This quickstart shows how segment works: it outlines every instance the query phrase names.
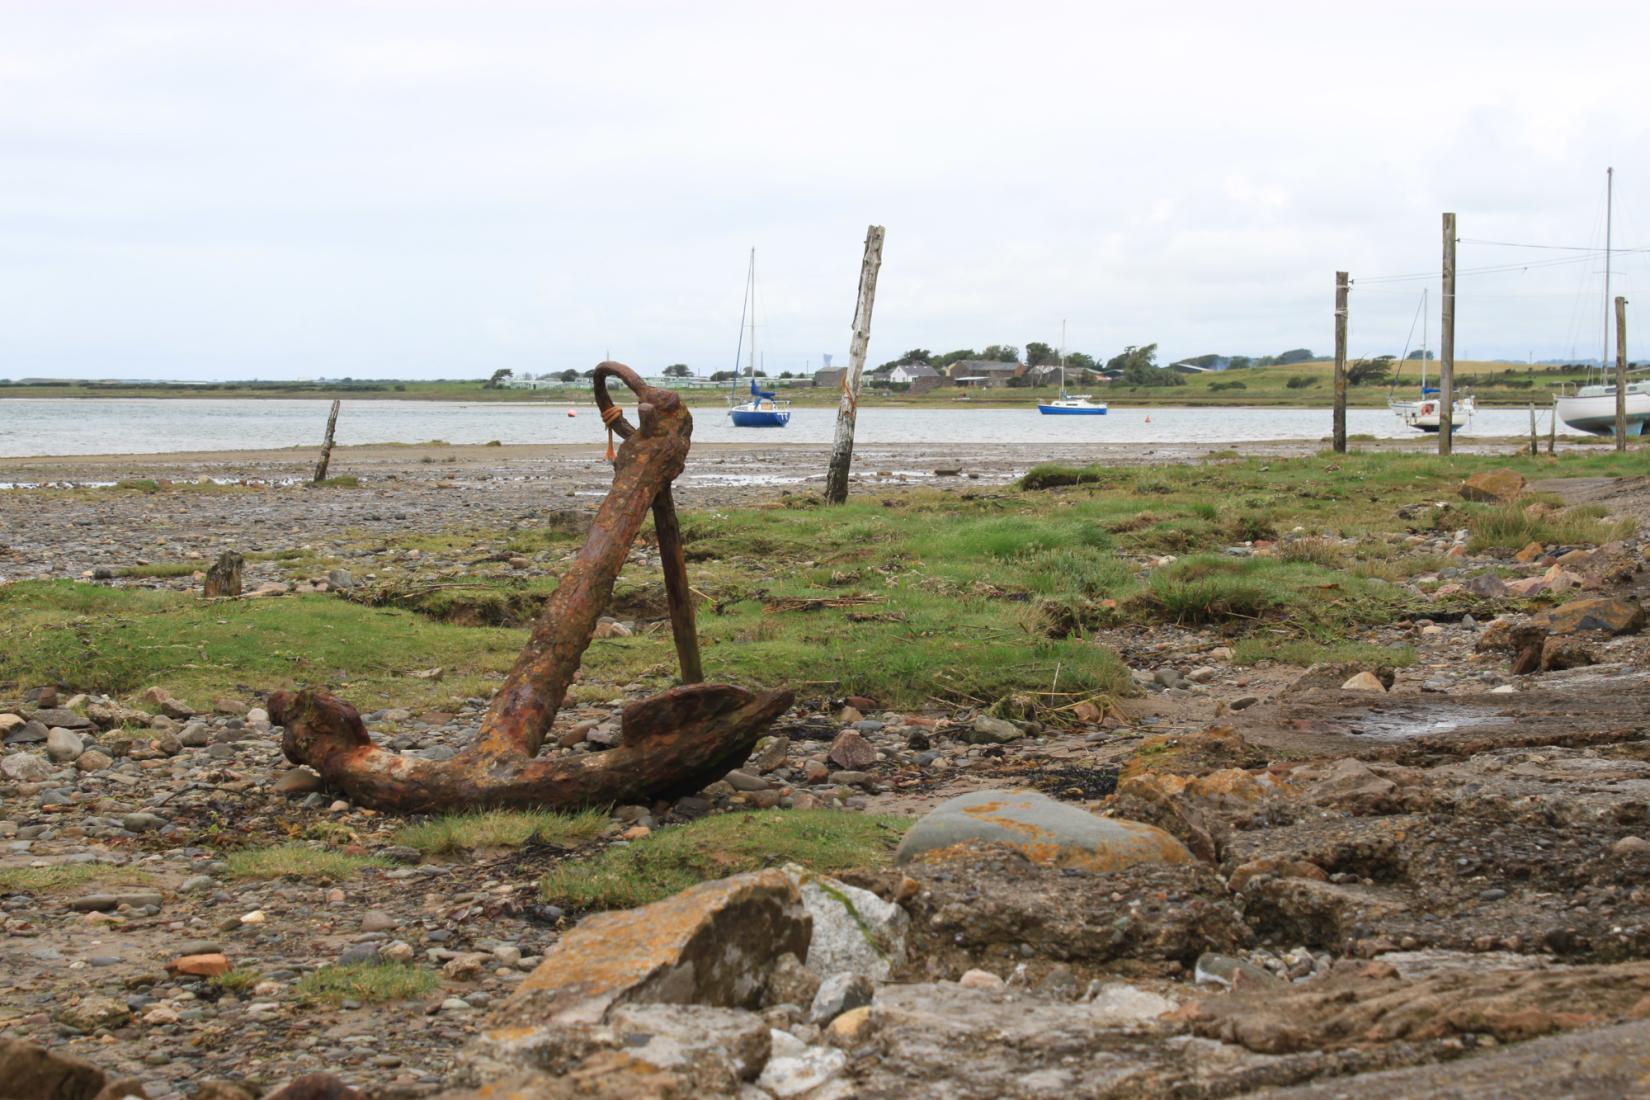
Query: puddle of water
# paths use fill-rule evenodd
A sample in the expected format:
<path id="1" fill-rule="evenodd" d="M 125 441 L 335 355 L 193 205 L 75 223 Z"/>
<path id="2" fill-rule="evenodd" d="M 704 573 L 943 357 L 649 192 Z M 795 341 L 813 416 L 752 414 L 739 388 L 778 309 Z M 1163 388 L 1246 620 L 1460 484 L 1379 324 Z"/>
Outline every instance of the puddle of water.
<path id="1" fill-rule="evenodd" d="M 1378 741 L 1401 741 L 1424 736 L 1447 733 L 1462 729 L 1492 724 L 1504 720 L 1504 716 L 1496 713 L 1445 705 L 1440 707 L 1408 708 L 1369 712 L 1349 723 L 1348 734 Z"/>

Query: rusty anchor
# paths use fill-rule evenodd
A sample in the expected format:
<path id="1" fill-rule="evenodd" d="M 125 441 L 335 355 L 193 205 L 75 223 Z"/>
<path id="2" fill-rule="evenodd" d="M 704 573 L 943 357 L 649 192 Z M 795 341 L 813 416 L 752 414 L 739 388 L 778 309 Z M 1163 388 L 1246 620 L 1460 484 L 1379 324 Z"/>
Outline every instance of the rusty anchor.
<path id="1" fill-rule="evenodd" d="M 475 740 L 453 757 L 440 761 L 404 756 L 374 745 L 355 707 L 322 689 L 275 693 L 269 700 L 269 715 L 284 728 L 283 753 L 295 764 L 307 764 L 360 805 L 381 810 L 423 812 L 487 806 L 565 809 L 643 801 L 694 792 L 745 761 L 762 731 L 792 704 L 789 691 L 752 692 L 727 684 L 704 684 L 681 534 L 670 486 L 685 468 L 693 419 L 677 393 L 649 386 L 625 365 L 604 361 L 594 372 L 595 399 L 606 426 L 620 437 L 612 488 L 598 510 L 589 535 L 540 616 L 522 653 L 491 702 Z M 682 685 L 629 705 L 622 711 L 619 743 L 606 752 L 538 759 L 538 755 L 649 509 L 653 513 Z M 637 395 L 639 429 L 628 422 L 606 392 L 609 377 L 619 379 Z"/>

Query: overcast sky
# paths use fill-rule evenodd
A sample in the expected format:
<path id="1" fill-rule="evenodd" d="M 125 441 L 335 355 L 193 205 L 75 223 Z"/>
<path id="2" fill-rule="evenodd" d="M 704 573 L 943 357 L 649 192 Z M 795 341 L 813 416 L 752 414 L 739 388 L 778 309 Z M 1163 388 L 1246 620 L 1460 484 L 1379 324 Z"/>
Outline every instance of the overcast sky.
<path id="1" fill-rule="evenodd" d="M 1650 247 L 1650 73 L 1640 63 L 1650 4 L 996 3 L 731 3 L 79 2 L 0 0 L 0 377 L 458 377 L 591 366 L 608 353 L 650 372 L 679 360 L 705 373 L 732 365 L 748 249 L 758 249 L 759 346 L 770 374 L 846 355 L 864 230 L 873 221 L 888 229 L 870 356 L 1057 339 L 1066 317 L 1070 347 L 1108 356 L 1129 343 L 1159 342 L 1165 357 L 1332 347 L 1333 271 L 1359 278 L 1437 271 L 1442 210 L 1457 210 L 1463 239 L 1601 245 L 1604 167 L 1617 168 L 1616 244 Z M 1590 255 L 1462 244 L 1460 267 L 1578 261 L 1461 279 L 1457 347 L 1460 358 L 1599 354 L 1602 263 Z M 1352 298 L 1353 354 L 1400 350 L 1424 281 L 1358 284 Z M 1630 253 L 1615 265 L 1633 317 L 1649 317 L 1650 259 Z"/>

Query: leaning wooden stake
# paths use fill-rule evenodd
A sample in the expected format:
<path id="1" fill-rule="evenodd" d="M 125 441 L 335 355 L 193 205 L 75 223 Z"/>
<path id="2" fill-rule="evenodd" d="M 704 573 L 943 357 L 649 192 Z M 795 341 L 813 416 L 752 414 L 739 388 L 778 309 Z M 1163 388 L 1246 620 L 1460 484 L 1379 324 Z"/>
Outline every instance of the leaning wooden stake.
<path id="1" fill-rule="evenodd" d="M 1615 447 L 1618 452 L 1625 452 L 1627 428 L 1626 406 L 1627 386 L 1626 317 L 1627 299 L 1618 295 L 1614 300 L 1616 327 L 1615 414 Z"/>
<path id="2" fill-rule="evenodd" d="M 336 424 L 340 409 L 340 400 L 335 399 L 332 403 L 319 460 L 312 480 L 314 484 L 320 484 L 325 480 L 334 444 L 334 439 Z"/>
<path id="3" fill-rule="evenodd" d="M 1537 456 L 1539 452 L 1537 417 L 1534 405 L 1532 401 L 1529 405 L 1529 452 L 1531 456 Z"/>
<path id="4" fill-rule="evenodd" d="M 1339 270 L 1336 274 L 1334 330 L 1335 343 L 1333 408 L 1332 423 L 1332 448 L 1337 453 L 1345 453 L 1347 448 L 1346 415 L 1348 379 L 1347 374 L 1347 335 L 1349 274 Z"/>
<path id="5" fill-rule="evenodd" d="M 595 517 L 590 534 L 545 607 L 523 651 L 491 703 L 474 741 L 449 760 L 435 761 L 392 753 L 374 745 L 354 707 L 322 690 L 277 693 L 268 700 L 272 719 L 284 727 L 283 749 L 292 762 L 307 764 L 361 805 L 384 810 L 427 812 L 483 806 L 567 808 L 641 802 L 699 789 L 744 762 L 763 730 L 793 701 L 788 691 L 754 693 L 729 685 L 695 683 L 700 673 L 681 543 L 669 487 L 685 466 L 692 419 L 677 394 L 648 386 L 623 364 L 602 363 L 595 372 L 595 392 L 605 423 L 624 440 L 616 455 L 614 484 Z M 619 745 L 605 752 L 537 758 L 641 526 L 651 509 L 659 530 L 673 628 L 685 684 L 632 704 L 622 712 Z M 605 392 L 608 377 L 617 377 L 638 394 L 639 430 L 621 416 Z"/>
<path id="6" fill-rule="evenodd" d="M 1443 213 L 1443 250 L 1439 389 L 1440 409 L 1438 454 L 1451 455 L 1453 446 L 1454 358 L 1456 287 L 1456 214 Z"/>
<path id="7" fill-rule="evenodd" d="M 849 365 L 844 374 L 833 446 L 829 462 L 825 498 L 828 504 L 840 504 L 846 502 L 853 447 L 858 393 L 868 346 L 875 292 L 884 235 L 884 227 L 873 225 L 868 228 L 855 311 Z"/>

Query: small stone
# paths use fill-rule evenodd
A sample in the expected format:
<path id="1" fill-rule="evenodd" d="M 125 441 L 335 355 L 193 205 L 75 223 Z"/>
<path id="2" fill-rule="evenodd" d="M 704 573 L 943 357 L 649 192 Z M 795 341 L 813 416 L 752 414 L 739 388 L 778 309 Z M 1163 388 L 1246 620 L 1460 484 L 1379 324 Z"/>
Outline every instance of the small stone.
<path id="1" fill-rule="evenodd" d="M 1618 855 L 1639 855 L 1650 851 L 1650 841 L 1637 836 L 1629 835 L 1621 838 L 1612 845 L 1612 852 Z"/>
<path id="2" fill-rule="evenodd" d="M 160 828 L 166 824 L 166 820 L 158 815 L 148 812 L 133 812 L 122 816 L 122 826 L 126 831 L 136 833 L 144 833 Z"/>
<path id="3" fill-rule="evenodd" d="M 769 790 L 769 781 L 762 778 L 737 769 L 724 776 L 724 780 L 736 790 L 749 792 Z"/>
<path id="4" fill-rule="evenodd" d="M 998 976 L 991 972 L 979 969 L 971 969 L 964 973 L 958 980 L 958 985 L 965 988 L 985 990 L 1000 990 L 1005 988 L 1006 983 Z"/>
<path id="5" fill-rule="evenodd" d="M 1350 691 L 1385 693 L 1386 689 L 1379 678 L 1369 671 L 1361 671 L 1341 684 L 1341 690 Z"/>
<path id="6" fill-rule="evenodd" d="M 1005 744 L 1021 739 L 1024 735 L 1022 730 L 1010 722 L 987 715 L 978 715 L 962 735 L 962 741 L 973 744 Z"/>
<path id="7" fill-rule="evenodd" d="M 862 975 L 845 972 L 838 972 L 827 977 L 822 981 L 812 1001 L 809 1013 L 809 1022 L 818 1025 L 825 1025 L 845 1011 L 870 1004 L 875 991 L 872 982 Z"/>
<path id="8" fill-rule="evenodd" d="M 382 932 L 394 930 L 399 925 L 394 917 L 382 910 L 373 909 L 367 911 L 362 918 L 361 927 L 363 932 Z"/>
<path id="9" fill-rule="evenodd" d="M 46 742 L 46 752 L 51 761 L 60 764 L 72 763 L 84 752 L 84 746 L 80 736 L 73 731 L 62 727 L 54 727 L 49 730 Z"/>
<path id="10" fill-rule="evenodd" d="M 61 1010 L 57 1016 L 60 1021 L 79 1030 L 88 1032 L 100 1029 L 119 1027 L 130 1019 L 131 1011 L 125 1004 L 111 997 L 99 995 L 85 997 Z"/>
<path id="11" fill-rule="evenodd" d="M 181 956 L 166 964 L 166 969 L 176 974 L 199 977 L 214 977 L 233 969 L 229 959 L 220 953 Z"/>
<path id="12" fill-rule="evenodd" d="M 844 729 L 834 739 L 828 753 L 828 759 L 842 769 L 855 770 L 863 769 L 876 761 L 878 752 L 874 745 L 855 729 Z"/>
<path id="13" fill-rule="evenodd" d="M 308 767 L 300 766 L 288 769 L 280 774 L 271 785 L 271 789 L 276 793 L 296 798 L 315 792 L 322 786 L 322 778 Z"/>
<path id="14" fill-rule="evenodd" d="M 43 759 L 26 752 L 19 752 L 0 758 L 0 775 L 17 782 L 43 782 L 52 774 L 51 766 Z"/>
<path id="15" fill-rule="evenodd" d="M 75 760 L 75 767 L 82 772 L 94 772 L 104 770 L 112 764 L 112 758 L 105 753 L 95 750 L 86 750 Z"/>

